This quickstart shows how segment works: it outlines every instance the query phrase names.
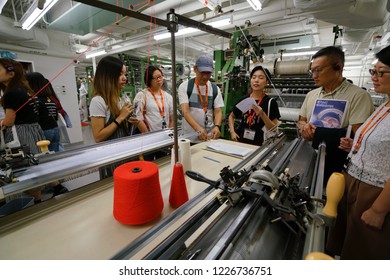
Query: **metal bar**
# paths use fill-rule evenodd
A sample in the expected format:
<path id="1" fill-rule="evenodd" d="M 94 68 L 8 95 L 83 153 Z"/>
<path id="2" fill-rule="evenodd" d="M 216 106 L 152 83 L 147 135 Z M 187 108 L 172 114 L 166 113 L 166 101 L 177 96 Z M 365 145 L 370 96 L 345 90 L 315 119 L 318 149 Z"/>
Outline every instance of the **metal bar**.
<path id="1" fill-rule="evenodd" d="M 179 24 L 184 25 L 188 27 L 191 27 L 199 29 L 199 30 L 214 34 L 215 35 L 223 37 L 230 39 L 232 35 L 231 33 L 218 29 L 206 24 L 196 21 L 180 15 L 177 15 L 177 16 L 179 20 Z"/>
<path id="2" fill-rule="evenodd" d="M 314 196 L 319 199 L 322 199 L 323 194 L 324 182 L 324 176 L 325 162 L 326 148 L 326 144 L 323 142 L 319 144 L 318 151 L 318 160 L 316 166 L 316 171 L 317 176 L 315 177 L 315 181 L 313 185 L 315 186 L 314 191 Z"/>
<path id="3" fill-rule="evenodd" d="M 161 26 L 169 27 L 168 26 L 168 22 L 164 20 L 147 15 L 127 9 L 107 3 L 101 1 L 91 0 L 78 0 L 76 1 L 90 6 L 91 6 L 105 10 L 106 10 L 126 16 L 138 19 L 150 23 L 148 22 L 153 22 Z"/>
<path id="4" fill-rule="evenodd" d="M 173 105 L 173 109 L 174 131 L 174 159 L 175 165 L 178 161 L 178 139 L 177 116 L 177 97 L 176 74 L 176 57 L 175 52 L 176 54 L 175 33 L 176 33 L 178 29 L 177 22 L 177 18 L 175 14 L 173 9 L 171 9 L 169 14 L 167 16 L 169 22 L 169 26 L 168 28 L 171 34 L 171 57 L 172 81 L 172 87 Z"/>
<path id="5" fill-rule="evenodd" d="M 166 147 L 173 144 L 171 129 L 147 133 L 141 135 L 129 137 L 125 137 L 111 141 L 107 141 L 90 146 L 88 149 L 75 150 L 66 157 L 61 157 L 57 160 L 53 154 L 53 160 L 32 166 L 25 170 L 20 172 L 17 177 L 18 182 L 7 185 L 2 187 L 5 196 L 7 196 L 27 190 L 36 187 L 86 171 L 90 170 L 116 162 L 138 156 L 140 153 L 152 151 L 158 148 Z"/>
<path id="6" fill-rule="evenodd" d="M 106 10 L 126 16 L 131 17 L 147 22 L 153 22 L 160 26 L 164 26 L 169 28 L 169 22 L 161 19 L 146 15 L 123 8 L 110 4 L 101 1 L 91 0 L 78 0 L 78 2 L 88 5 Z M 231 39 L 230 38 L 232 34 L 228 32 L 215 28 L 209 25 L 205 24 L 199 22 L 185 17 L 177 14 L 179 24 L 189 27 L 197 28 L 197 29 L 216 35 Z"/>
<path id="7" fill-rule="evenodd" d="M 250 201 L 246 204 L 244 209 L 240 213 L 239 215 L 234 221 L 227 229 L 223 235 L 214 246 L 210 251 L 205 258 L 207 260 L 213 260 L 218 259 L 229 246 L 230 243 L 242 226 L 249 216 L 254 210 L 259 208 L 259 204 L 260 198 L 255 199 Z"/>

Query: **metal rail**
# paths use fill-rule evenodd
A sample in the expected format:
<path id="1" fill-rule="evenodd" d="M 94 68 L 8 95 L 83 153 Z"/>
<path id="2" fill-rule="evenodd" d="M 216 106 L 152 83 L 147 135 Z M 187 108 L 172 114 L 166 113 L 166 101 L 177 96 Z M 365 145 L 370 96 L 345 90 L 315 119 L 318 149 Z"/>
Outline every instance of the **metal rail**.
<path id="1" fill-rule="evenodd" d="M 87 148 L 77 149 L 71 151 L 51 155 L 47 157 L 47 161 L 37 165 L 29 167 L 22 171 L 18 172 L 17 177 L 18 182 L 3 186 L 0 190 L 0 199 L 26 190 L 44 185 L 57 180 L 63 179 L 76 174 L 91 170 L 114 163 L 119 161 L 138 157 L 140 154 L 150 152 L 157 149 L 169 146 L 173 144 L 173 131 L 170 129 L 160 131 L 147 133 L 130 137 L 125 137 L 92 145 Z M 45 161 L 44 156 L 41 160 Z"/>

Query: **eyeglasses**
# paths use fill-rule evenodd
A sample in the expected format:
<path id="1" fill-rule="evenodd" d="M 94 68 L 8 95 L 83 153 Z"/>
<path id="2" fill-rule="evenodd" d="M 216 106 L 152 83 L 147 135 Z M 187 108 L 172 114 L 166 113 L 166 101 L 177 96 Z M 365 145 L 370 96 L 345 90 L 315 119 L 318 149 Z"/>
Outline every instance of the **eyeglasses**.
<path id="1" fill-rule="evenodd" d="M 310 76 L 315 75 L 313 74 L 318 74 L 324 70 L 326 68 L 332 65 L 326 65 L 328 66 L 321 67 L 317 67 L 313 69 L 310 69 L 308 72 Z"/>
<path id="2" fill-rule="evenodd" d="M 371 76 L 375 76 L 374 75 L 378 77 L 382 77 L 385 73 L 390 73 L 390 71 L 379 71 L 375 69 L 369 69 L 369 72 Z"/>
<path id="3" fill-rule="evenodd" d="M 157 76 L 159 77 L 154 77 L 151 79 L 155 80 L 160 81 L 158 80 L 163 80 L 163 76 Z"/>

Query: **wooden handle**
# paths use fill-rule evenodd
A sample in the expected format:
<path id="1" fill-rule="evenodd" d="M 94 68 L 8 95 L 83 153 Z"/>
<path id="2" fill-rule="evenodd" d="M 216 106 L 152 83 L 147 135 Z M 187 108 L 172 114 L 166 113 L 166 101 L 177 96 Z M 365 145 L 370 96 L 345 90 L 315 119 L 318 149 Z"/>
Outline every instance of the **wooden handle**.
<path id="1" fill-rule="evenodd" d="M 345 185 L 345 180 L 344 175 L 340 173 L 334 172 L 330 177 L 327 184 L 326 189 L 326 193 L 327 199 L 325 207 L 323 209 L 323 213 L 327 216 L 332 218 L 337 216 L 337 206 L 342 197 L 344 193 Z"/>
<path id="2" fill-rule="evenodd" d="M 313 253 L 309 253 L 306 257 L 305 260 L 333 260 L 335 259 L 330 256 L 324 253 L 320 252 L 311 252 Z"/>
<path id="3" fill-rule="evenodd" d="M 42 154 L 43 153 L 50 151 L 48 149 L 48 147 L 49 143 L 50 145 L 50 141 L 48 140 L 40 140 L 42 141 L 38 141 L 36 144 L 40 149 Z"/>

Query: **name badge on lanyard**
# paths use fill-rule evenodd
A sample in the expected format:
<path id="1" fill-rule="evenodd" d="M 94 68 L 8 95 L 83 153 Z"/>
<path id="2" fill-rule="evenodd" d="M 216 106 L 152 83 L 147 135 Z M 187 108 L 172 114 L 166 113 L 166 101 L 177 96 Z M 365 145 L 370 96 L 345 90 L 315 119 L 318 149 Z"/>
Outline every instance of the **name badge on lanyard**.
<path id="1" fill-rule="evenodd" d="M 246 139 L 250 140 L 254 140 L 256 132 L 256 131 L 249 129 L 245 129 L 244 132 L 243 137 Z"/>
<path id="2" fill-rule="evenodd" d="M 165 118 L 165 116 L 163 116 L 162 125 L 162 129 L 166 129 L 167 128 L 167 124 Z"/>
<path id="3" fill-rule="evenodd" d="M 205 116 L 204 125 L 206 129 L 208 122 L 208 120 L 207 111 L 205 111 Z"/>

